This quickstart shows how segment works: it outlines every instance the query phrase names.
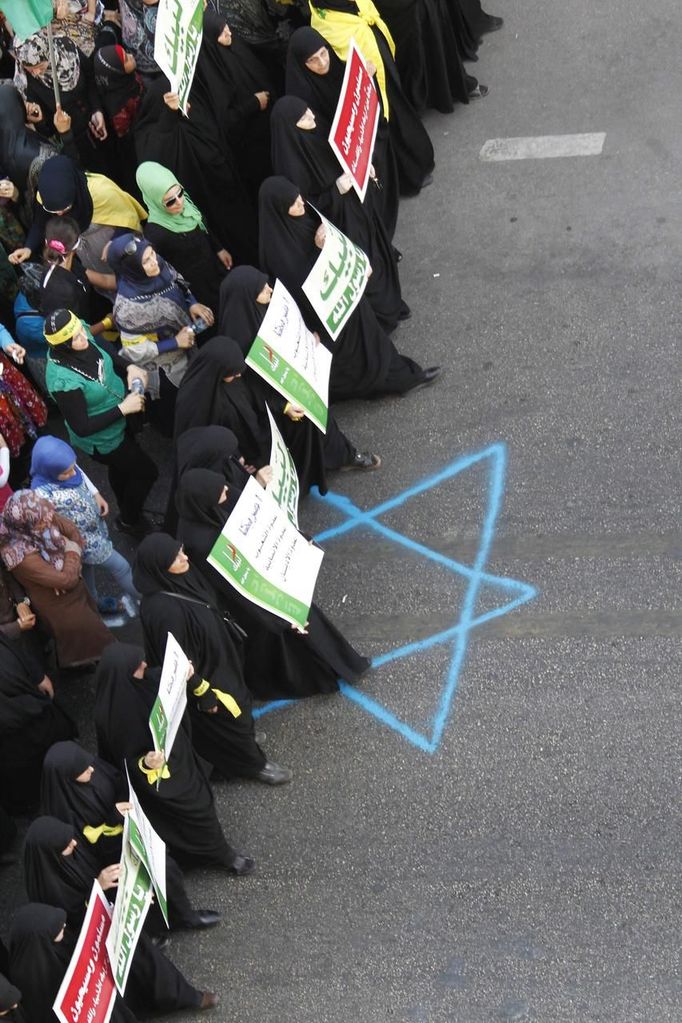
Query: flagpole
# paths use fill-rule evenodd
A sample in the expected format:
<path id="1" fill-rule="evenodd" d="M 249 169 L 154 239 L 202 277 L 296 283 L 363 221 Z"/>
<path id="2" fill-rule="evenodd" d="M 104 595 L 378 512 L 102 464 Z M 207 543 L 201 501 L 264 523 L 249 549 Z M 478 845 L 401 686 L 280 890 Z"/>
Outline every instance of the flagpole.
<path id="1" fill-rule="evenodd" d="M 50 21 L 47 26 L 47 36 L 50 62 L 52 71 L 52 78 L 54 95 L 57 108 L 61 106 L 60 94 L 57 76 L 57 70 L 52 29 L 52 24 Z"/>

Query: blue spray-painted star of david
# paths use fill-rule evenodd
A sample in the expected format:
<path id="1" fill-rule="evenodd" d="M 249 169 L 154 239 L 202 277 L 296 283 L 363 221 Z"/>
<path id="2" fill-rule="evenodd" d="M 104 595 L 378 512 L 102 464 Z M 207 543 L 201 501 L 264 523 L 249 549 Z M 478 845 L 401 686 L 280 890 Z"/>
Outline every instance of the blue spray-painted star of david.
<path id="1" fill-rule="evenodd" d="M 504 490 L 506 463 L 506 446 L 499 442 L 477 453 L 457 459 L 442 470 L 367 511 L 360 510 L 345 496 L 330 492 L 323 498 L 317 495 L 318 499 L 331 505 L 345 517 L 343 522 L 315 536 L 317 543 L 327 542 L 360 527 L 371 528 L 383 537 L 449 569 L 469 581 L 456 622 L 449 628 L 375 657 L 371 660 L 374 668 L 441 644 L 452 646 L 452 656 L 443 681 L 443 686 L 429 733 L 425 734 L 399 718 L 376 699 L 341 680 L 340 693 L 424 752 L 433 753 L 438 749 L 448 721 L 463 666 L 471 631 L 488 621 L 506 614 L 535 597 L 538 593 L 532 585 L 516 580 L 492 575 L 484 570 L 495 534 L 495 528 Z M 489 464 L 488 500 L 482 525 L 477 553 L 472 565 L 466 565 L 437 552 L 390 528 L 380 521 L 381 516 L 472 467 L 487 460 Z M 481 583 L 500 591 L 505 599 L 497 607 L 477 615 L 476 606 Z M 267 704 L 255 711 L 253 716 L 258 717 L 296 701 L 284 700 Z"/>

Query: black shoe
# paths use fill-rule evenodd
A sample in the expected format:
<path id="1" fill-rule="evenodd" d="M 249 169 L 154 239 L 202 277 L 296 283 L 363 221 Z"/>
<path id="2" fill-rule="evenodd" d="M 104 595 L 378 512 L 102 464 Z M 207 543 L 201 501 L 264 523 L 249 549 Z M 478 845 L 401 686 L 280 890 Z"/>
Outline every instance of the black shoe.
<path id="1" fill-rule="evenodd" d="M 182 926 L 186 929 L 203 929 L 212 927 L 218 924 L 222 918 L 220 913 L 212 910 L 201 909 L 194 911 L 191 919 Z"/>
<path id="2" fill-rule="evenodd" d="M 151 942 L 157 949 L 162 950 L 166 948 L 170 943 L 170 939 L 167 933 L 162 933 L 151 937 Z"/>
<path id="3" fill-rule="evenodd" d="M 264 744 L 267 738 L 267 735 L 265 731 L 257 731 L 254 736 L 256 744 L 260 746 Z"/>
<path id="4" fill-rule="evenodd" d="M 410 307 L 401 299 L 401 305 L 398 320 L 403 321 L 409 320 L 411 318 L 412 314 Z"/>
<path id="5" fill-rule="evenodd" d="M 441 367 L 435 366 L 423 370 L 421 378 L 405 393 L 411 393 L 418 389 L 428 386 L 434 382 L 438 378 L 441 373 Z"/>
<path id="6" fill-rule="evenodd" d="M 428 173 L 425 177 L 422 182 L 420 188 L 425 188 L 432 184 L 434 179 L 432 173 Z"/>
<path id="7" fill-rule="evenodd" d="M 256 865 L 254 859 L 237 853 L 232 863 L 228 868 L 228 872 L 237 876 L 247 876 L 251 874 L 255 871 Z"/>
<path id="8" fill-rule="evenodd" d="M 504 24 L 504 19 L 498 16 L 488 15 L 484 27 L 479 30 L 484 34 L 493 32 L 502 28 Z"/>
<path id="9" fill-rule="evenodd" d="M 375 454 L 367 452 L 360 452 L 356 450 L 351 460 L 345 465 L 341 467 L 341 471 L 357 470 L 371 470 L 378 469 L 381 465 L 381 458 Z"/>
<path id="10" fill-rule="evenodd" d="M 201 1000 L 198 1007 L 201 1010 L 213 1008 L 219 1003 L 219 997 L 217 994 L 210 992 L 203 992 L 201 996 Z"/>
<path id="11" fill-rule="evenodd" d="M 141 539 L 149 533 L 156 531 L 154 524 L 146 516 L 142 515 L 133 523 L 125 523 L 119 515 L 115 520 L 115 525 L 118 531 L 125 533 L 136 539 Z"/>
<path id="12" fill-rule="evenodd" d="M 441 366 L 433 366 L 435 367 L 430 367 L 424 370 L 423 377 L 423 383 L 428 384 L 432 383 L 441 373 Z"/>
<path id="13" fill-rule="evenodd" d="M 255 777 L 255 780 L 268 785 L 280 785 L 288 783 L 292 780 L 293 776 L 292 771 L 273 762 L 268 761 L 261 770 Z"/>

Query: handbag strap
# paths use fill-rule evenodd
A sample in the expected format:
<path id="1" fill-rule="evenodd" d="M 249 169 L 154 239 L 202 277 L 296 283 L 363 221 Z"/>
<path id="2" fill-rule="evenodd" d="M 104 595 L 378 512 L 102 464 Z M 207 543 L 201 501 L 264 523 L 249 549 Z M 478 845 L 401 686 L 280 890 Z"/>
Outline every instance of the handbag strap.
<path id="1" fill-rule="evenodd" d="M 220 616 L 225 623 L 242 639 L 248 638 L 247 632 L 239 626 L 237 622 L 228 615 L 215 608 L 211 605 L 200 600 L 183 594 L 179 594 L 171 591 L 161 590 L 160 592 L 164 595 L 170 596 L 176 599 L 209 609 Z"/>

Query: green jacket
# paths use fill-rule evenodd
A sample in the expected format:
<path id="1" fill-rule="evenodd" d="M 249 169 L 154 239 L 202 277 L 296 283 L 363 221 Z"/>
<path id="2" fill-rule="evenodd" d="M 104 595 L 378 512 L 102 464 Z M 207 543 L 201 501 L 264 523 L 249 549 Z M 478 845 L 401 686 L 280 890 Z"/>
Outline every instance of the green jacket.
<path id="1" fill-rule="evenodd" d="M 87 327 L 84 325 L 90 344 L 100 352 L 103 360 L 103 370 L 101 382 L 86 377 L 73 369 L 59 364 L 52 359 L 49 351 L 46 363 L 46 385 L 53 398 L 55 393 L 79 389 L 83 392 L 89 416 L 93 416 L 109 410 L 120 403 L 126 395 L 126 388 L 124 383 L 115 372 L 112 360 L 108 354 L 97 346 Z M 75 434 L 67 420 L 66 425 L 72 445 L 91 455 L 95 449 L 104 454 L 111 452 L 121 444 L 126 428 L 125 417 L 121 417 L 103 429 L 86 437 Z"/>

